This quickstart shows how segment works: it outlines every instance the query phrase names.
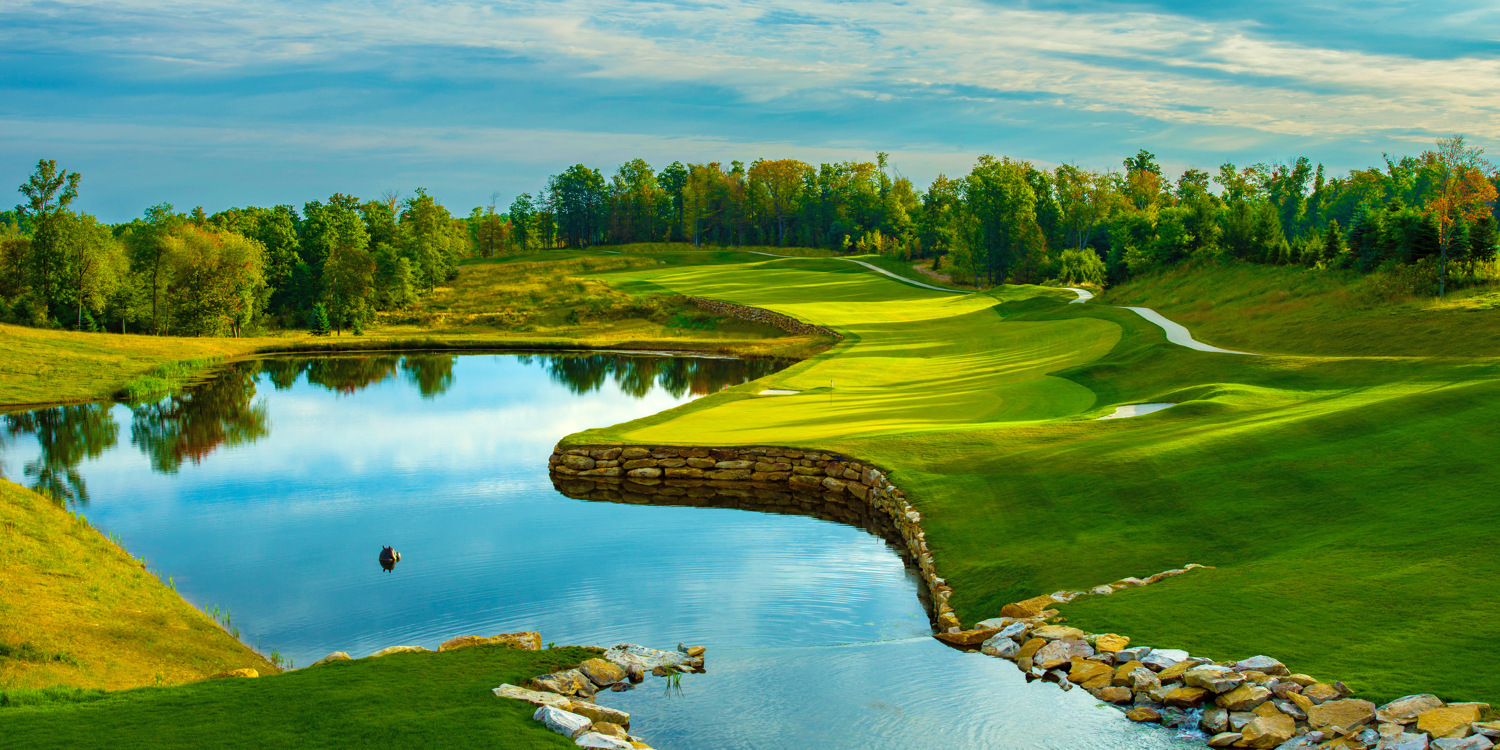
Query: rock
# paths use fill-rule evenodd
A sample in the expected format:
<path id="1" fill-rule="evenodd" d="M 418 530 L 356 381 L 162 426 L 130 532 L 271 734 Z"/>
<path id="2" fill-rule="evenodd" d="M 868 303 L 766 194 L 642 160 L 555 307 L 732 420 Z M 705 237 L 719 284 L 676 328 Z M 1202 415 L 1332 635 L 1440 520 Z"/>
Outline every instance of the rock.
<path id="1" fill-rule="evenodd" d="M 629 460 L 644 458 L 651 456 L 651 450 L 640 447 L 628 447 L 623 449 L 619 456 L 620 459 Z"/>
<path id="2" fill-rule="evenodd" d="M 1078 684 L 1084 684 L 1102 676 L 1112 677 L 1113 669 L 1107 665 L 1084 659 L 1074 660 L 1068 676 L 1071 681 Z"/>
<path id="3" fill-rule="evenodd" d="M 1116 659 L 1122 661 L 1138 661 L 1152 651 L 1151 647 L 1141 646 L 1122 649 L 1116 653 Z"/>
<path id="4" fill-rule="evenodd" d="M 1460 704 L 1429 710 L 1419 714 L 1417 718 L 1417 727 L 1419 731 L 1426 732 L 1435 739 L 1444 738 L 1460 738 L 1468 736 L 1472 730 L 1469 724 L 1479 720 L 1481 711 L 1476 704 Z"/>
<path id="5" fill-rule="evenodd" d="M 634 750 L 635 746 L 628 740 L 597 732 L 588 732 L 578 737 L 574 742 L 577 746 L 591 750 Z"/>
<path id="6" fill-rule="evenodd" d="M 1169 649 L 1156 649 L 1140 660 L 1147 667 L 1159 672 L 1177 664 L 1190 656 L 1185 651 Z"/>
<path id="7" fill-rule="evenodd" d="M 622 692 L 634 689 L 635 686 L 629 682 L 619 682 L 609 687 L 612 692 Z"/>
<path id="8" fill-rule="evenodd" d="M 592 696 L 596 691 L 593 683 L 578 670 L 574 669 L 559 673 L 542 675 L 531 679 L 528 683 L 528 687 L 535 690 L 555 693 L 562 695 L 585 697 Z"/>
<path id="9" fill-rule="evenodd" d="M 1014 660 L 1021 647 L 1013 640 L 996 635 L 982 645 L 981 652 L 991 656 Z"/>
<path id="10" fill-rule="evenodd" d="M 1481 733 L 1492 740 L 1500 739 L 1500 722 L 1476 722 L 1472 724 L 1474 731 Z"/>
<path id="11" fill-rule="evenodd" d="M 1271 702 L 1282 713 L 1292 716 L 1296 721 L 1307 721 L 1307 716 L 1306 712 L 1293 702 L 1288 700 L 1280 699 L 1276 699 Z"/>
<path id="12" fill-rule="evenodd" d="M 1085 690 L 1092 692 L 1108 687 L 1112 687 L 1112 674 L 1110 675 L 1096 677 L 1088 681 L 1081 683 Z"/>
<path id="13" fill-rule="evenodd" d="M 1428 736 L 1423 733 L 1401 733 L 1395 735 L 1381 738 L 1376 746 L 1376 750 L 1429 750 Z"/>
<path id="14" fill-rule="evenodd" d="M 1318 682 L 1317 680 L 1307 675 L 1298 673 L 1295 673 L 1290 675 L 1286 678 L 1287 680 L 1304 687 L 1309 686 Z"/>
<path id="15" fill-rule="evenodd" d="M 318 666 L 338 661 L 347 661 L 352 659 L 347 653 L 341 651 L 337 651 L 329 654 L 311 665 L 309 666 Z"/>
<path id="16" fill-rule="evenodd" d="M 1133 699 L 1133 695 L 1129 689 L 1122 687 L 1106 687 L 1100 689 L 1095 695 L 1100 700 L 1111 703 L 1120 704 L 1130 703 Z"/>
<path id="17" fill-rule="evenodd" d="M 602 659 L 594 658 L 585 661 L 577 667 L 578 671 L 599 687 L 606 687 L 625 680 L 628 676 L 622 667 Z"/>
<path id="18" fill-rule="evenodd" d="M 695 647 L 690 647 L 684 652 L 691 658 L 703 657 L 706 653 L 706 647 L 700 646 L 693 646 Z"/>
<path id="19" fill-rule="evenodd" d="M 999 617 L 997 618 L 990 618 L 976 623 L 975 628 L 985 628 L 1002 629 L 1015 622 L 1015 619 L 1010 617 Z"/>
<path id="20" fill-rule="evenodd" d="M 366 658 L 378 658 L 397 653 L 406 653 L 425 652 L 428 650 L 422 647 L 406 646 L 393 646 L 377 651 Z"/>
<path id="21" fill-rule="evenodd" d="M 1040 638 L 1048 641 L 1065 640 L 1083 640 L 1086 634 L 1081 630 L 1069 626 L 1059 625 L 1046 625 L 1033 629 L 1030 635 L 1034 638 Z"/>
<path id="22" fill-rule="evenodd" d="M 996 632 L 994 637 L 1006 637 L 1019 642 L 1027 639 L 1029 632 L 1033 626 L 1029 623 L 1022 621 L 1016 621 L 1002 627 Z"/>
<path id="23" fill-rule="evenodd" d="M 1167 694 L 1162 702 L 1169 706 L 1185 708 L 1194 708 L 1202 704 L 1209 694 L 1206 689 L 1190 687 L 1177 687 Z"/>
<path id="24" fill-rule="evenodd" d="M 1233 690 L 1221 695 L 1215 700 L 1216 704 L 1232 712 L 1243 711 L 1250 711 L 1266 702 L 1271 697 L 1271 691 L 1263 687 L 1252 685 L 1241 685 Z"/>
<path id="25" fill-rule="evenodd" d="M 1034 657 L 1034 664 L 1044 669 L 1052 669 L 1067 663 L 1074 657 L 1086 658 L 1093 655 L 1093 649 L 1081 640 L 1056 640 L 1047 644 L 1037 651 Z"/>
<path id="26" fill-rule="evenodd" d="M 645 670 L 640 664 L 630 664 L 625 667 L 628 679 L 633 683 L 639 683 L 644 680 Z"/>
<path id="27" fill-rule="evenodd" d="M 1135 692 L 1148 692 L 1162 686 L 1156 674 L 1144 667 L 1138 667 L 1128 675 L 1130 682 L 1129 687 Z"/>
<path id="28" fill-rule="evenodd" d="M 569 698 L 550 692 L 540 692 L 527 689 L 508 684 L 503 684 L 491 691 L 498 697 L 520 700 L 539 706 L 552 706 L 565 709 L 571 702 Z"/>
<path id="29" fill-rule="evenodd" d="M 1300 693 L 1290 693 L 1287 697 L 1300 708 L 1305 712 L 1311 710 L 1315 704 L 1308 698 Z"/>
<path id="30" fill-rule="evenodd" d="M 259 672 L 252 668 L 240 668 L 242 669 L 229 670 L 213 675 L 208 679 L 241 678 L 259 678 Z"/>
<path id="31" fill-rule="evenodd" d="M 630 724 L 630 715 L 623 711 L 583 701 L 571 701 L 566 706 L 562 706 L 563 709 L 585 717 L 596 723 L 604 722 L 628 728 Z"/>
<path id="32" fill-rule="evenodd" d="M 1290 682 L 1279 682 L 1269 686 L 1275 696 L 1282 699 L 1288 699 L 1289 693 L 1298 693 L 1302 690 L 1301 686 Z"/>
<path id="33" fill-rule="evenodd" d="M 1331 686 L 1321 683 L 1316 683 L 1305 686 L 1301 694 L 1311 700 L 1313 704 L 1318 704 L 1341 697 L 1337 690 Z"/>
<path id="34" fill-rule="evenodd" d="M 1032 638 L 1022 644 L 1017 654 L 1017 658 L 1031 658 L 1044 646 L 1048 644 L 1045 640 L 1038 638 Z"/>
<path id="35" fill-rule="evenodd" d="M 1132 684 L 1131 674 L 1136 669 L 1145 667 L 1140 661 L 1127 661 L 1116 667 L 1113 681 L 1116 686 L 1127 686 Z"/>
<path id="36" fill-rule="evenodd" d="M 1433 694 L 1418 694 L 1405 696 L 1392 701 L 1380 707 L 1377 711 L 1377 719 L 1383 723 L 1391 723 L 1406 724 L 1415 722 L 1418 715 L 1426 711 L 1444 707 L 1444 703 Z"/>
<path id="37" fill-rule="evenodd" d="M 1184 683 L 1189 686 L 1205 688 L 1215 693 L 1226 693 L 1240 686 L 1244 681 L 1244 676 L 1234 672 L 1228 668 L 1215 665 L 1196 667 L 1184 673 L 1183 678 Z"/>
<path id="38" fill-rule="evenodd" d="M 1161 723 L 1164 727 L 1175 728 L 1186 727 L 1192 725 L 1197 715 L 1195 711 L 1178 708 L 1169 707 L 1161 709 L 1162 719 Z"/>
<path id="39" fill-rule="evenodd" d="M 1226 733 L 1228 728 L 1228 712 L 1222 708 L 1214 706 L 1205 708 L 1200 718 L 1199 727 L 1203 732 L 1212 735 Z"/>
<path id="40" fill-rule="evenodd" d="M 620 644 L 606 651 L 600 658 L 629 670 L 631 665 L 636 665 L 645 670 L 667 665 L 676 666 L 685 663 L 690 657 L 681 653 L 656 650 L 632 644 Z"/>
<path id="41" fill-rule="evenodd" d="M 466 647 L 486 645 L 504 645 L 524 650 L 541 650 L 540 632 L 518 632 L 487 637 L 479 636 L 461 636 L 449 640 L 440 645 L 438 651 L 444 652 Z"/>
<path id="42" fill-rule="evenodd" d="M 1342 697 L 1347 698 L 1352 697 L 1354 693 L 1349 687 L 1340 681 L 1336 681 L 1332 684 L 1335 689 Z"/>
<path id="43" fill-rule="evenodd" d="M 1161 718 L 1161 714 L 1156 710 L 1147 706 L 1136 706 L 1126 714 L 1126 718 L 1134 722 L 1151 723 L 1159 722 Z"/>
<path id="44" fill-rule="evenodd" d="M 1114 634 L 1100 634 L 1095 638 L 1094 647 L 1098 652 L 1116 653 L 1127 647 L 1131 639 L 1127 637 Z"/>
<path id="45" fill-rule="evenodd" d="M 576 471 L 589 470 L 595 468 L 595 460 L 586 456 L 566 455 L 563 458 L 563 465 Z"/>
<path id="46" fill-rule="evenodd" d="M 1058 602 L 1050 596 L 1044 595 L 1023 601 L 1005 605 L 1001 611 L 1001 616 L 1020 618 L 1034 617 L 1040 614 L 1049 606 Z"/>
<path id="47" fill-rule="evenodd" d="M 939 633 L 934 636 L 938 639 L 955 646 L 967 647 L 981 644 L 997 633 L 999 629 L 974 629 L 955 633 Z"/>
<path id="48" fill-rule="evenodd" d="M 1243 735 L 1239 733 L 1227 732 L 1222 732 L 1211 736 L 1207 743 L 1208 747 L 1230 747 L 1241 741 Z"/>
<path id="49" fill-rule="evenodd" d="M 1279 710 L 1274 703 L 1268 701 L 1254 708 L 1251 712 L 1257 716 L 1273 716 L 1280 715 L 1284 713 Z"/>
<path id="50" fill-rule="evenodd" d="M 1432 750 L 1489 750 L 1494 747 L 1494 743 L 1483 735 L 1476 734 L 1465 738 L 1442 738 L 1434 740 L 1431 744 Z"/>
<path id="51" fill-rule="evenodd" d="M 1163 703 L 1168 695 L 1180 688 L 1180 686 L 1174 685 L 1165 685 L 1160 687 L 1148 690 L 1145 694 L 1153 703 Z"/>
<path id="52" fill-rule="evenodd" d="M 1297 729 L 1295 721 L 1290 716 L 1279 715 L 1270 717 L 1262 716 L 1258 717 L 1246 724 L 1241 731 L 1243 746 L 1264 749 L 1275 748 L 1293 737 Z"/>
<path id="53" fill-rule="evenodd" d="M 605 721 L 594 721 L 592 730 L 598 733 L 621 739 L 628 739 L 628 734 L 626 729 L 616 724 Z"/>
<path id="54" fill-rule="evenodd" d="M 1258 655 L 1234 663 L 1234 670 L 1239 672 L 1256 671 L 1269 675 L 1289 675 L 1289 670 L 1281 662 L 1268 656 Z"/>
<path id="55" fill-rule="evenodd" d="M 1258 717 L 1258 715 L 1251 712 L 1230 712 L 1228 716 L 1230 731 L 1240 731 L 1246 725 Z"/>
<path id="56" fill-rule="evenodd" d="M 658 468 L 638 468 L 626 471 L 626 476 L 634 478 L 659 478 L 662 474 L 662 470 Z"/>
<path id="57" fill-rule="evenodd" d="M 1307 711 L 1309 725 L 1313 728 L 1329 732 L 1345 733 L 1354 730 L 1375 720 L 1375 705 L 1368 701 L 1357 699 L 1341 699 L 1324 702 Z"/>
<path id="58" fill-rule="evenodd" d="M 1204 659 L 1190 657 L 1163 669 L 1159 673 L 1160 679 L 1164 682 L 1178 681 L 1188 672 L 1210 662 Z M 1151 664 L 1147 664 L 1149 669 Z"/>
<path id="59" fill-rule="evenodd" d="M 534 720 L 541 722 L 551 730 L 571 739 L 584 734 L 591 728 L 591 722 L 587 718 L 553 706 L 540 706 L 533 716 Z"/>

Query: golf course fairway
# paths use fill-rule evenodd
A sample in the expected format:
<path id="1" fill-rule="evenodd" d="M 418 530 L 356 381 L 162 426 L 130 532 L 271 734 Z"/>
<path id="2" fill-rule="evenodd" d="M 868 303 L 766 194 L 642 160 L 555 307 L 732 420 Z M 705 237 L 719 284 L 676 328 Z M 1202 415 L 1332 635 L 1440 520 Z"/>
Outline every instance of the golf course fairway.
<path id="1" fill-rule="evenodd" d="M 1129 635 L 1134 644 L 1181 648 L 1218 660 L 1269 652 L 1298 672 L 1342 680 L 1371 701 L 1427 691 L 1452 700 L 1496 700 L 1500 606 L 1491 594 L 1500 565 L 1492 547 L 1500 509 L 1494 425 L 1500 420 L 1500 358 L 1250 356 L 1196 351 L 1169 343 L 1163 329 L 1127 309 L 1072 303 L 1073 291 L 1013 285 L 971 295 L 920 289 L 836 259 L 743 257 L 746 262 L 696 265 L 682 252 L 660 266 L 603 274 L 597 277 L 630 294 L 686 294 L 772 310 L 841 332 L 840 344 L 785 371 L 648 418 L 569 436 L 567 444 L 637 443 L 707 446 L 769 445 L 836 451 L 883 468 L 920 511 L 939 572 L 956 589 L 951 602 L 965 624 L 996 616 L 1007 602 L 1197 563 L 1214 567 L 1150 586 L 1060 606 L 1072 626 Z M 1172 409 L 1129 419 L 1094 421 L 1124 404 L 1177 403 Z M 793 395 L 758 395 L 767 388 L 799 391 Z"/>

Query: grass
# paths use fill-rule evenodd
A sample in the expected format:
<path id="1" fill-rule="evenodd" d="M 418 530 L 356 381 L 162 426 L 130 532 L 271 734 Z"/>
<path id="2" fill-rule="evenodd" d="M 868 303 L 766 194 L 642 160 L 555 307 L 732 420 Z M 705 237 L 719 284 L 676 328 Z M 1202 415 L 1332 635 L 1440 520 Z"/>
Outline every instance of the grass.
<path id="1" fill-rule="evenodd" d="M 1149 306 L 1221 347 L 1283 354 L 1373 356 L 1500 356 L 1500 327 L 1493 324 L 1493 311 L 1500 300 L 1500 291 L 1487 285 L 1457 290 L 1444 299 L 1393 293 L 1385 276 L 1241 263 L 1196 263 L 1140 278 L 1107 290 L 1099 299 L 1107 304 Z"/>
<path id="2" fill-rule="evenodd" d="M 382 747 L 504 748 L 518 750 L 577 747 L 573 743 L 530 719 L 535 707 L 518 701 L 496 698 L 489 690 L 502 683 L 521 684 L 528 678 L 570 666 L 598 654 L 580 647 L 528 652 L 499 646 L 481 646 L 440 653 L 401 653 L 384 657 L 334 663 L 272 677 L 215 680 L 168 688 L 146 688 L 103 694 L 85 692 L 44 697 L 31 690 L 0 694 L 0 745 L 33 748 L 253 748 L 276 747 L 321 748 Z"/>
<path id="3" fill-rule="evenodd" d="M 1216 566 L 1154 587 L 1073 603 L 1063 612 L 1080 627 L 1130 634 L 1139 643 L 1181 647 L 1220 658 L 1270 652 L 1300 671 L 1345 681 L 1372 699 L 1433 690 L 1448 699 L 1500 699 L 1493 675 L 1500 662 L 1484 645 L 1500 637 L 1500 604 L 1485 592 L 1500 570 L 1491 542 L 1500 514 L 1494 424 L 1500 420 L 1500 360 L 1490 356 L 1344 356 L 1251 357 L 1197 352 L 1168 344 L 1161 330 L 1127 311 L 1096 304 L 1067 305 L 1070 292 L 1015 286 L 965 297 L 916 289 L 835 260 L 759 260 L 741 265 L 667 266 L 601 274 L 616 288 L 703 295 L 768 308 L 832 327 L 847 336 L 837 347 L 775 375 L 641 420 L 570 436 L 568 443 L 624 442 L 720 445 L 771 444 L 838 450 L 885 467 L 920 507 L 940 571 L 957 589 L 953 604 L 966 623 L 996 615 L 1004 603 L 1065 588 L 1080 588 L 1196 562 Z M 1280 319 L 1242 317 L 1243 329 L 1270 324 L 1227 341 L 1194 327 L 1195 336 L 1218 345 L 1267 349 Z M 1094 422 L 1118 405 L 1153 401 L 1181 404 L 1148 417 Z M 1304 320 L 1297 347 L 1340 336 L 1342 321 Z M 1475 329 L 1500 330 L 1500 312 L 1462 313 Z M 768 386 L 803 391 L 797 396 L 754 396 Z M 1393 354 L 1407 354 L 1418 344 L 1392 341 Z"/>
<path id="4" fill-rule="evenodd" d="M 178 596 L 129 555 L 87 523 L 46 498 L 8 482 L 0 481 L 0 608 L 0 689 L 39 688 L 55 685 L 109 689 L 190 682 L 230 669 L 252 667 L 264 674 L 279 671 Z"/>

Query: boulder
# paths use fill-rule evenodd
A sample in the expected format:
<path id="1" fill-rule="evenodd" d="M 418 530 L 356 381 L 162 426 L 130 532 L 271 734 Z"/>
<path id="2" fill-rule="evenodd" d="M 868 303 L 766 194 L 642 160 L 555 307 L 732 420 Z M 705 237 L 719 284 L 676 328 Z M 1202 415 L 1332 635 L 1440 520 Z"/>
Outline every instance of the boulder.
<path id="1" fill-rule="evenodd" d="M 1092 692 L 1107 687 L 1112 687 L 1112 673 L 1109 675 L 1099 676 L 1085 682 L 1081 683 L 1085 690 Z"/>
<path id="2" fill-rule="evenodd" d="M 576 668 L 580 672 L 598 687 L 606 687 L 625 680 L 628 676 L 622 667 L 602 659 L 595 658 L 584 661 Z"/>
<path id="3" fill-rule="evenodd" d="M 1289 670 L 1281 662 L 1268 656 L 1258 655 L 1234 663 L 1234 670 L 1239 672 L 1256 671 L 1269 675 L 1290 675 Z"/>
<path id="4" fill-rule="evenodd" d="M 317 666 L 339 661 L 347 661 L 352 659 L 347 653 L 341 651 L 337 651 L 329 654 L 311 665 L 309 666 Z"/>
<path id="5" fill-rule="evenodd" d="M 1307 715 L 1303 709 L 1292 701 L 1283 699 L 1273 699 L 1272 703 L 1280 712 L 1288 715 L 1299 721 L 1307 721 Z"/>
<path id="6" fill-rule="evenodd" d="M 1215 693 L 1225 693 L 1240 687 L 1244 680 L 1243 675 L 1234 672 L 1228 668 L 1214 665 L 1196 667 L 1183 673 L 1183 682 L 1189 686 L 1205 688 Z"/>
<path id="7" fill-rule="evenodd" d="M 1133 695 L 1129 689 L 1122 687 L 1105 687 L 1098 690 L 1094 695 L 1100 700 L 1111 703 L 1120 704 L 1130 703 L 1133 699 Z"/>
<path id="8" fill-rule="evenodd" d="M 1194 708 L 1202 704 L 1210 693 L 1204 689 L 1184 686 L 1175 688 L 1167 694 L 1162 702 L 1168 706 L 1184 708 Z"/>
<path id="9" fill-rule="evenodd" d="M 1118 686 L 1127 686 L 1132 684 L 1132 680 L 1131 675 L 1135 669 L 1145 667 L 1140 661 L 1128 661 L 1121 664 L 1115 668 L 1114 684 Z"/>
<path id="10" fill-rule="evenodd" d="M 595 468 L 595 460 L 586 456 L 566 455 L 563 458 L 563 465 L 576 471 L 589 470 Z"/>
<path id="11" fill-rule="evenodd" d="M 489 637 L 477 636 L 460 636 L 449 640 L 440 645 L 438 651 L 444 652 L 466 647 L 488 645 L 504 645 L 524 650 L 541 650 L 540 634 L 536 632 L 522 632 L 518 633 L 501 634 Z"/>
<path id="12" fill-rule="evenodd" d="M 1164 685 L 1160 687 L 1148 690 L 1144 695 L 1153 703 L 1163 703 L 1166 699 L 1168 695 L 1180 688 L 1178 685 Z"/>
<path id="13" fill-rule="evenodd" d="M 1246 747 L 1266 749 L 1275 748 L 1291 739 L 1295 734 L 1297 729 L 1295 721 L 1288 715 L 1260 716 L 1246 724 L 1241 731 L 1242 737 L 1241 744 Z"/>
<path id="14" fill-rule="evenodd" d="M 603 722 L 628 728 L 630 724 L 630 715 L 623 711 L 583 701 L 571 701 L 566 705 L 560 708 L 581 715 L 595 723 Z"/>
<path id="15" fill-rule="evenodd" d="M 1243 737 L 1241 733 L 1226 732 L 1223 732 L 1212 735 L 1207 742 L 1208 747 L 1230 747 L 1241 741 Z"/>
<path id="16" fill-rule="evenodd" d="M 1058 602 L 1050 596 L 1044 595 L 1023 601 L 1005 605 L 1001 611 L 1001 616 L 1020 618 L 1027 618 L 1034 617 L 1040 614 L 1049 606 Z"/>
<path id="17" fill-rule="evenodd" d="M 1016 621 L 1002 627 L 996 632 L 995 637 L 1003 637 L 1010 638 L 1019 642 L 1025 640 L 1033 624 L 1022 621 Z"/>
<path id="18" fill-rule="evenodd" d="M 493 689 L 492 693 L 499 697 L 524 701 L 539 706 L 551 706 L 566 709 L 571 702 L 569 698 L 550 692 L 540 692 L 527 689 L 508 684 L 503 684 Z"/>
<path id="19" fill-rule="evenodd" d="M 1240 685 L 1240 686 L 1220 696 L 1215 700 L 1216 704 L 1231 712 L 1244 711 L 1250 711 L 1263 704 L 1271 697 L 1271 691 L 1263 687 L 1252 685 Z"/>
<path id="20" fill-rule="evenodd" d="M 1114 634 L 1099 634 L 1094 641 L 1094 648 L 1099 652 L 1115 653 L 1119 652 L 1128 646 L 1130 639 L 1127 637 Z"/>
<path id="21" fill-rule="evenodd" d="M 1440 738 L 1432 741 L 1431 746 L 1434 750 L 1490 750 L 1494 747 L 1494 743 L 1483 735 L 1476 734 L 1465 738 Z"/>
<path id="22" fill-rule="evenodd" d="M 1392 701 L 1380 707 L 1377 711 L 1377 717 L 1380 722 L 1387 723 L 1407 724 L 1415 722 L 1418 715 L 1426 711 L 1444 707 L 1444 703 L 1433 694 L 1418 694 L 1405 696 Z"/>
<path id="23" fill-rule="evenodd" d="M 405 653 L 424 652 L 428 650 L 422 647 L 406 646 L 393 646 L 377 651 L 366 658 L 378 658 L 397 653 Z"/>
<path id="24" fill-rule="evenodd" d="M 1159 722 L 1161 718 L 1160 712 L 1148 706 L 1137 705 L 1126 714 L 1126 718 L 1134 722 L 1151 723 Z"/>
<path id="25" fill-rule="evenodd" d="M 1460 738 L 1468 736 L 1471 732 L 1470 724 L 1479 720 L 1481 711 L 1477 704 L 1461 704 L 1428 710 L 1417 716 L 1417 727 L 1419 731 L 1429 733 L 1434 739 L 1445 738 Z"/>
<path id="26" fill-rule="evenodd" d="M 1125 648 L 1116 653 L 1116 659 L 1122 661 L 1138 661 L 1152 651 L 1151 647 L 1141 646 Z"/>
<path id="27" fill-rule="evenodd" d="M 1179 650 L 1167 649 L 1157 649 L 1139 660 L 1148 667 L 1159 672 L 1171 667 L 1188 658 L 1187 652 Z"/>
<path id="28" fill-rule="evenodd" d="M 592 731 L 621 739 L 628 739 L 628 734 L 625 728 L 613 723 L 605 721 L 594 721 Z"/>
<path id="29" fill-rule="evenodd" d="M 1044 669 L 1052 669 L 1067 663 L 1075 657 L 1085 658 L 1093 655 L 1093 650 L 1085 641 L 1069 639 L 1052 641 L 1039 649 L 1033 658 L 1034 665 Z"/>
<path id="30" fill-rule="evenodd" d="M 534 720 L 541 722 L 549 729 L 571 739 L 587 733 L 591 726 L 590 720 L 584 717 L 553 706 L 540 706 L 533 716 Z"/>
<path id="31" fill-rule="evenodd" d="M 651 453 L 650 449 L 639 447 L 627 447 L 619 454 L 619 458 L 627 460 L 637 459 L 649 457 Z"/>
<path id="32" fill-rule="evenodd" d="M 656 650 L 632 644 L 620 644 L 606 651 L 600 658 L 629 670 L 633 664 L 647 671 L 660 666 L 679 666 L 691 658 L 681 652 Z"/>
<path id="33" fill-rule="evenodd" d="M 1021 647 L 1013 640 L 996 635 L 984 643 L 981 648 L 981 652 L 987 655 L 1014 660 Z"/>
<path id="34" fill-rule="evenodd" d="M 1173 728 L 1189 727 L 1195 722 L 1197 715 L 1196 711 L 1180 708 L 1166 707 L 1161 710 L 1162 716 L 1162 725 L 1166 727 Z"/>
<path id="35" fill-rule="evenodd" d="M 997 633 L 999 629 L 974 629 L 950 633 L 939 633 L 934 636 L 938 639 L 955 646 L 968 647 L 981 644 Z"/>
<path id="36" fill-rule="evenodd" d="M 1101 663 L 1084 659 L 1073 660 L 1068 676 L 1070 681 L 1081 685 L 1103 676 L 1113 676 L 1113 669 Z"/>
<path id="37" fill-rule="evenodd" d="M 1309 686 L 1318 682 L 1316 679 L 1304 674 L 1295 673 L 1286 677 L 1287 680 L 1304 687 Z"/>
<path id="38" fill-rule="evenodd" d="M 1160 679 L 1164 682 L 1179 681 L 1187 672 L 1209 663 L 1208 660 L 1194 657 L 1190 657 L 1160 670 Z M 1145 662 L 1150 669 L 1151 667 L 1149 656 Z"/>
<path id="39" fill-rule="evenodd" d="M 1031 636 L 1049 641 L 1064 640 L 1083 640 L 1086 635 L 1083 630 L 1063 625 L 1045 625 L 1031 630 Z"/>
<path id="40" fill-rule="evenodd" d="M 1423 733 L 1400 733 L 1390 736 L 1382 737 L 1376 745 L 1376 750 L 1429 750 L 1429 737 Z"/>
<path id="41" fill-rule="evenodd" d="M 997 618 L 990 618 L 976 623 L 975 628 L 987 628 L 1002 629 L 1015 622 L 1015 619 L 1010 617 L 999 617 Z"/>
<path id="42" fill-rule="evenodd" d="M 1257 714 L 1250 712 L 1230 712 L 1228 716 L 1229 726 L 1230 731 L 1240 731 L 1246 725 L 1258 717 Z"/>
<path id="43" fill-rule="evenodd" d="M 1138 667 L 1128 675 L 1130 682 L 1129 687 L 1135 692 L 1148 692 L 1162 686 L 1156 674 L 1144 667 Z"/>
<path id="44" fill-rule="evenodd" d="M 1324 702 L 1307 711 L 1309 725 L 1313 728 L 1329 732 L 1344 733 L 1355 730 L 1375 720 L 1375 705 L 1368 701 L 1357 699 L 1341 699 Z"/>
<path id="45" fill-rule="evenodd" d="M 242 669 L 229 670 L 213 675 L 208 679 L 241 678 L 259 678 L 259 672 L 252 668 L 240 668 Z"/>
<path id="46" fill-rule="evenodd" d="M 1032 638 L 1021 645 L 1020 649 L 1017 653 L 1017 659 L 1027 658 L 1031 658 L 1044 646 L 1048 644 L 1045 640 L 1038 638 Z"/>
<path id="47" fill-rule="evenodd" d="M 535 690 L 555 693 L 562 695 L 585 697 L 592 696 L 596 691 L 593 683 L 578 670 L 574 669 L 558 673 L 542 675 L 531 679 L 528 683 L 528 687 Z"/>
<path id="48" fill-rule="evenodd" d="M 1205 708 L 1200 718 L 1199 727 L 1204 733 L 1215 735 L 1228 732 L 1228 712 L 1220 707 L 1214 706 Z"/>
<path id="49" fill-rule="evenodd" d="M 1310 685 L 1305 686 L 1301 694 L 1309 699 L 1312 703 L 1317 704 L 1342 697 L 1334 687 L 1323 683 L 1315 683 Z"/>
<path id="50" fill-rule="evenodd" d="M 1286 697 L 1290 700 L 1305 712 L 1311 710 L 1315 704 L 1308 698 L 1300 693 L 1291 693 Z"/>
<path id="51" fill-rule="evenodd" d="M 1267 701 L 1252 709 L 1251 713 L 1260 716 L 1274 716 L 1283 714 L 1273 702 Z"/>
<path id="52" fill-rule="evenodd" d="M 646 468 L 639 468 L 630 470 L 626 472 L 626 476 L 634 478 L 659 478 L 662 474 L 662 470 L 658 468 L 650 467 Z"/>

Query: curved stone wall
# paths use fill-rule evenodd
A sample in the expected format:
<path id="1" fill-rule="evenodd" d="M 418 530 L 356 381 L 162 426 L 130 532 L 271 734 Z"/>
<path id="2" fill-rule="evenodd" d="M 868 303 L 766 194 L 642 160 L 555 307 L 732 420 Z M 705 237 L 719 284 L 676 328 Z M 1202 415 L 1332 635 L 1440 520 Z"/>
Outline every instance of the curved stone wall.
<path id="1" fill-rule="evenodd" d="M 697 297 L 686 298 L 702 309 L 717 314 L 770 325 L 796 335 L 810 335 L 827 336 L 842 339 L 842 335 L 829 328 L 805 323 L 789 316 L 763 309 Z"/>

